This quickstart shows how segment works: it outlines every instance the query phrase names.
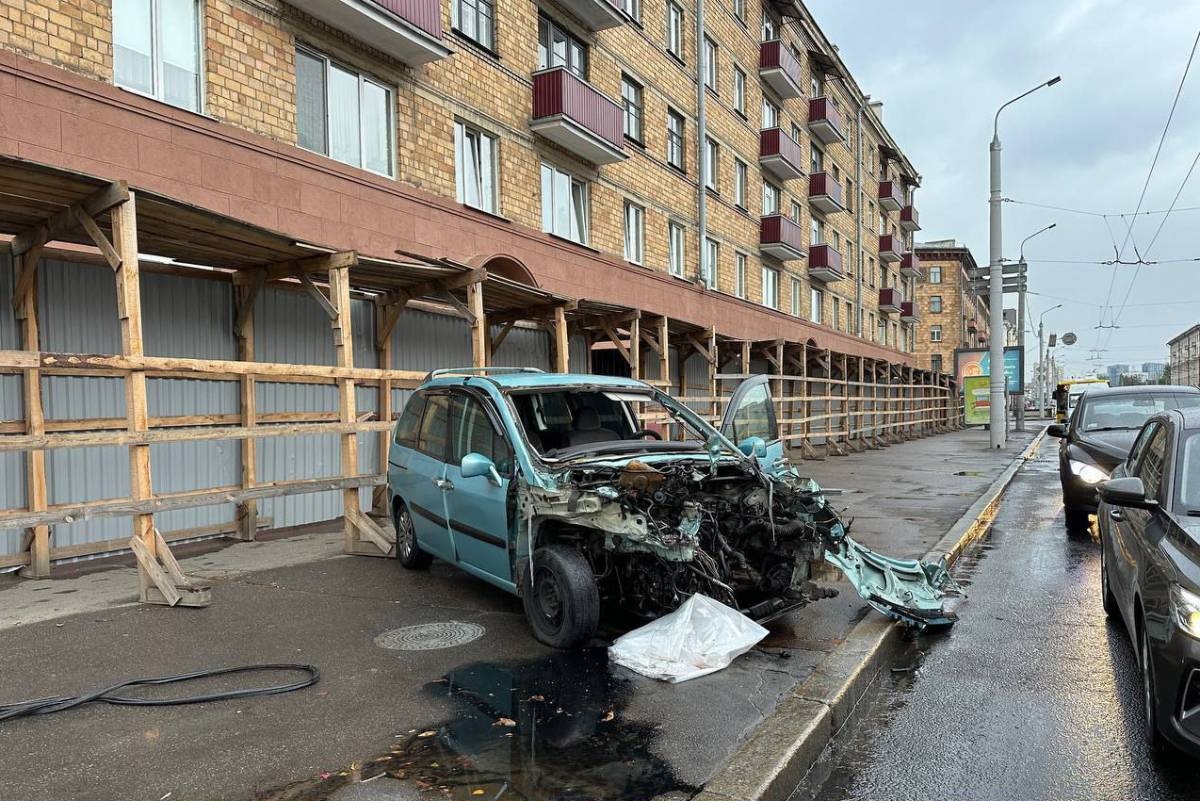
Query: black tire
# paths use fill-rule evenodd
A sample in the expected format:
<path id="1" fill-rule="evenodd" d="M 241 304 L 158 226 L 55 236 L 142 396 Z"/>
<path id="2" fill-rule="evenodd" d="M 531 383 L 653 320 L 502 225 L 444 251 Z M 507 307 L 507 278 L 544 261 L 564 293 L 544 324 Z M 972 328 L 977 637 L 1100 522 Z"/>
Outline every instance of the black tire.
<path id="1" fill-rule="evenodd" d="M 1065 507 L 1066 527 L 1069 532 L 1082 532 L 1087 530 L 1090 525 L 1089 513 L 1087 510 L 1070 507 Z"/>
<path id="2" fill-rule="evenodd" d="M 1101 563 L 1100 576 L 1102 603 L 1102 607 L 1106 617 L 1116 619 L 1118 616 L 1119 611 L 1115 597 L 1112 591 L 1108 574 L 1107 559 L 1105 553 L 1105 547 L 1103 541 L 1100 544 L 1100 559 Z"/>
<path id="3" fill-rule="evenodd" d="M 576 549 L 565 545 L 551 545 L 537 549 L 534 554 L 532 577 L 522 596 L 525 613 L 536 638 L 543 643 L 554 648 L 567 649 L 582 645 L 593 637 L 598 627 L 600 605 L 598 588 L 590 564 Z"/>
<path id="4" fill-rule="evenodd" d="M 1146 737 L 1151 750 L 1156 753 L 1162 753 L 1166 747 L 1166 742 L 1159 728 L 1157 709 L 1157 690 L 1148 638 L 1143 620 L 1139 629 L 1140 639 L 1138 651 L 1143 687 L 1143 697 L 1146 721 Z"/>
<path id="5" fill-rule="evenodd" d="M 394 505 L 393 516 L 393 521 L 396 537 L 395 549 L 396 553 L 396 558 L 402 566 L 410 570 L 425 569 L 432 563 L 432 556 L 419 548 L 410 514 L 403 502 L 397 500 Z"/>

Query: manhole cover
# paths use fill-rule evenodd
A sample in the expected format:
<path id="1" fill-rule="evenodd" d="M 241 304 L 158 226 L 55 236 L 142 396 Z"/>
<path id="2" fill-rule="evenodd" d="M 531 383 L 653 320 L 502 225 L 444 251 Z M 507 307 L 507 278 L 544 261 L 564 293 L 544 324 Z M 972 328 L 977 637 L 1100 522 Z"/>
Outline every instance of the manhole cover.
<path id="1" fill-rule="evenodd" d="M 482 626 L 473 623 L 457 621 L 448 621 L 415 625 L 386 631 L 375 637 L 373 642 L 380 647 L 393 650 L 430 650 L 448 648 L 466 644 L 479 638 L 486 632 Z"/>

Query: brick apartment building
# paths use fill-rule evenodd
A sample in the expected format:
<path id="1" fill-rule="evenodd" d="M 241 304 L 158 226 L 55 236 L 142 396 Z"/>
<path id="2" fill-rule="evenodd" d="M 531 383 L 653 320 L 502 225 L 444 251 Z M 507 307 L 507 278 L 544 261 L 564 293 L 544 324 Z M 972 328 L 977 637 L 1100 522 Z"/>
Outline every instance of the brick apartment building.
<path id="1" fill-rule="evenodd" d="M 953 240 L 940 240 L 916 244 L 915 251 L 925 275 L 916 282 L 915 298 L 918 321 L 915 327 L 915 365 L 924 369 L 949 372 L 954 371 L 954 353 L 956 349 L 987 347 L 990 318 L 986 299 L 973 294 L 969 289 L 967 271 L 976 269 L 977 265 L 969 249 Z"/>
<path id="2" fill-rule="evenodd" d="M 798 1 L 709 3 L 700 34 L 695 4 L 688 0 L 19 0 L 0 7 L 0 153 L 95 175 L 129 180 L 178 200 L 295 237 L 385 258 L 399 250 L 497 268 L 546 290 L 668 314 L 742 339 L 786 339 L 903 363 L 913 348 L 913 282 L 921 271 L 910 241 L 918 227 L 912 192 L 920 179 L 811 15 Z M 917 284 L 923 333 L 914 339 L 922 362 L 937 354 L 945 367 L 954 346 L 976 342 L 985 310 L 967 308 L 960 275 L 971 254 L 953 244 L 920 253 L 946 282 Z M 942 343 L 929 342 L 931 325 L 941 325 Z M 942 296 L 942 311 L 928 307 L 934 294 Z"/>
<path id="3" fill-rule="evenodd" d="M 1185 331 L 1168 341 L 1169 357 L 1170 383 L 1178 385 L 1200 386 L 1200 323 Z"/>

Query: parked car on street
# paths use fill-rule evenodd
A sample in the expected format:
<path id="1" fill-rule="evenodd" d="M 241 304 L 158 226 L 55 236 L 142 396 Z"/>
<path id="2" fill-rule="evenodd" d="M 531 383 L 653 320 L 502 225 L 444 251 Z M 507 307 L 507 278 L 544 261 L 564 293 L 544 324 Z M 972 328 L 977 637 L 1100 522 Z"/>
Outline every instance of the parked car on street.
<path id="1" fill-rule="evenodd" d="M 889 559 L 856 544 L 814 480 L 801 477 L 786 461 L 766 376 L 749 378 L 732 394 L 720 430 L 657 388 L 636 380 L 595 375 L 548 374 L 527 367 L 435 370 L 413 394 L 397 424 L 389 454 L 388 478 L 398 561 L 407 568 L 422 568 L 435 556 L 520 597 L 535 637 L 552 646 L 566 648 L 586 642 L 597 630 L 602 601 L 651 619 L 674 609 L 695 592 L 707 595 L 762 621 L 835 592 L 813 583 L 811 565 L 825 560 L 838 566 L 874 608 L 919 628 L 953 622 L 942 606 L 943 589 L 954 585 L 943 564 Z"/>
<path id="2" fill-rule="evenodd" d="M 1112 478 L 1100 484 L 1101 591 L 1105 613 L 1123 620 L 1139 660 L 1148 737 L 1156 748 L 1166 743 L 1200 756 L 1200 408 L 1170 409 L 1151 416 L 1140 430 L 1127 459 L 1116 468 Z"/>
<path id="3" fill-rule="evenodd" d="M 1097 485 L 1109 477 L 1116 466 L 1125 460 L 1138 431 L 1150 415 L 1169 409 L 1200 406 L 1200 387 L 1162 385 L 1090 389 L 1079 398 L 1067 423 L 1057 423 L 1050 426 L 1047 434 L 1061 439 L 1059 450 L 1059 470 L 1068 530 L 1083 530 L 1089 525 L 1089 515 L 1096 512 L 1098 505 Z"/>

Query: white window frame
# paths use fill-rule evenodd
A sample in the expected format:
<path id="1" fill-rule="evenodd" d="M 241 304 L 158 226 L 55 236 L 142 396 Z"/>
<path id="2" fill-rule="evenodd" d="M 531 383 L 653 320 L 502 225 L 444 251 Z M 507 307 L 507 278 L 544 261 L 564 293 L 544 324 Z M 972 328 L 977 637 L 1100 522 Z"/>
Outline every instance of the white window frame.
<path id="1" fill-rule="evenodd" d="M 666 29 L 667 35 L 667 40 L 666 44 L 667 52 L 682 61 L 684 57 L 684 36 L 685 18 L 683 8 L 672 0 L 668 5 Z"/>
<path id="2" fill-rule="evenodd" d="M 163 48 L 161 0 L 149 0 L 151 7 L 150 33 L 151 37 L 149 58 L 151 63 L 151 88 L 149 92 L 122 84 L 116 79 L 116 30 L 111 31 L 114 61 L 113 66 L 113 81 L 115 85 L 132 92 L 150 97 L 173 106 L 198 113 L 202 113 L 206 103 L 205 93 L 206 85 L 205 74 L 206 70 L 205 53 L 205 28 L 202 10 L 202 0 L 193 0 L 193 16 L 197 51 L 195 55 L 196 97 L 196 107 L 176 105 L 167 100 L 164 93 L 163 60 L 162 56 Z M 111 25 L 116 26 L 118 17 L 115 0 L 110 12 L 112 16 Z"/>
<path id="3" fill-rule="evenodd" d="M 943 309 L 943 297 L 940 295 L 932 295 L 929 299 L 929 313 L 941 313 Z"/>
<path id="4" fill-rule="evenodd" d="M 490 51 L 495 51 L 496 11 L 494 0 L 452 0 L 452 26 L 458 33 L 482 46 Z M 478 34 L 480 29 L 479 20 L 484 18 L 488 20 L 488 35 L 486 39 Z M 472 6 L 470 10 L 473 18 L 470 23 L 470 31 L 464 23 L 466 19 L 462 13 L 467 4 Z"/>
<path id="5" fill-rule="evenodd" d="M 552 193 L 559 184 L 559 178 L 566 177 L 569 181 L 569 192 L 568 205 L 569 213 L 568 230 L 564 232 L 553 230 L 556 223 L 554 197 L 547 198 L 543 190 L 542 200 L 543 231 L 567 240 L 580 244 L 587 245 L 589 240 L 590 218 L 590 189 L 587 181 L 547 162 L 541 162 L 541 171 L 543 188 L 545 181 L 544 174 L 548 169 L 551 174 L 551 189 Z M 579 227 L 578 238 L 573 236 L 570 228 Z M 580 198 L 581 206 L 576 208 L 576 198 Z M 549 208 L 549 227 L 547 227 L 547 208 Z"/>
<path id="6" fill-rule="evenodd" d="M 718 178 L 720 159 L 720 144 L 710 137 L 706 138 L 704 155 L 705 163 L 705 186 L 715 192 L 719 192 L 719 182 Z"/>
<path id="7" fill-rule="evenodd" d="M 736 206 L 744 210 L 747 208 L 747 191 L 748 169 L 747 164 L 739 158 L 735 157 L 734 162 L 734 202 Z"/>
<path id="8" fill-rule="evenodd" d="M 645 208 L 628 200 L 624 204 L 624 259 L 632 264 L 642 265 L 644 261 L 645 227 Z"/>
<path id="9" fill-rule="evenodd" d="M 933 284 L 942 284 L 942 268 L 939 266 L 930 266 L 928 274 L 928 283 Z"/>
<path id="10" fill-rule="evenodd" d="M 705 245 L 702 260 L 701 278 L 706 286 L 711 289 L 717 287 L 717 275 L 719 268 L 719 256 L 720 246 L 718 241 L 710 237 L 705 239 Z"/>
<path id="11" fill-rule="evenodd" d="M 791 277 L 791 315 L 798 317 L 802 316 L 802 303 L 801 298 L 802 286 L 799 278 Z"/>
<path id="12" fill-rule="evenodd" d="M 623 125 L 624 136 L 640 144 L 644 141 L 644 88 L 641 84 L 626 74 L 622 74 L 621 83 L 621 90 Z"/>
<path id="13" fill-rule="evenodd" d="M 705 33 L 703 40 L 703 45 L 705 57 L 705 85 L 715 93 L 719 93 L 719 49 L 717 43 Z"/>
<path id="14" fill-rule="evenodd" d="M 778 309 L 779 303 L 779 293 L 780 271 L 769 266 L 763 265 L 761 278 L 762 284 L 761 289 L 762 305 L 772 309 Z"/>
<path id="15" fill-rule="evenodd" d="M 774 128 L 779 126 L 780 107 L 765 96 L 762 99 L 762 114 L 760 128 L 765 129 Z"/>
<path id="16" fill-rule="evenodd" d="M 396 166 L 396 132 L 395 115 L 396 93 L 392 87 L 357 69 L 335 60 L 320 51 L 298 43 L 295 50 L 322 62 L 324 71 L 325 104 L 324 135 L 324 149 L 310 151 L 363 170 L 388 177 L 394 177 Z M 340 159 L 330 153 L 330 110 L 332 105 L 330 101 L 330 70 L 334 67 L 346 73 L 352 74 L 358 79 L 360 116 L 359 121 L 359 164 L 354 164 Z M 380 172 L 362 164 L 366 148 L 361 113 L 364 86 L 370 84 L 386 92 L 386 109 L 385 132 L 387 139 L 387 172 Z"/>
<path id="17" fill-rule="evenodd" d="M 683 114 L 669 108 L 667 112 L 667 148 L 666 152 L 668 164 L 682 171 L 686 171 L 686 120 Z M 679 127 L 677 133 L 672 126 L 676 121 Z"/>
<path id="18" fill-rule="evenodd" d="M 825 240 L 825 225 L 824 221 L 814 215 L 810 215 L 810 244 L 815 245 L 823 244 Z"/>
<path id="19" fill-rule="evenodd" d="M 735 252 L 735 259 L 734 294 L 740 298 L 746 298 L 747 294 L 747 280 L 746 276 L 747 256 L 741 252 Z"/>
<path id="20" fill-rule="evenodd" d="M 685 260 L 686 256 L 685 231 L 684 225 L 674 221 L 668 221 L 668 270 L 671 275 L 682 277 L 685 275 Z"/>
<path id="21" fill-rule="evenodd" d="M 832 317 L 832 327 L 835 331 L 840 330 L 840 304 L 838 298 L 834 296 L 831 303 Z"/>
<path id="22" fill-rule="evenodd" d="M 942 342 L 942 325 L 931 325 L 929 329 L 931 342 Z"/>
<path id="23" fill-rule="evenodd" d="M 810 317 L 813 322 L 819 324 L 823 324 L 824 291 L 810 286 Z"/>
<path id="24" fill-rule="evenodd" d="M 622 9 L 631 19 L 640 24 L 641 22 L 641 0 L 622 0 Z"/>
<path id="25" fill-rule="evenodd" d="M 781 209 L 782 192 L 780 188 L 764 180 L 762 195 L 762 216 L 767 216 L 780 213 Z"/>
<path id="26" fill-rule="evenodd" d="M 816 174 L 824 172 L 824 167 L 825 153 L 820 147 L 810 143 L 810 174 Z"/>
<path id="27" fill-rule="evenodd" d="M 733 12 L 735 16 L 739 21 L 744 23 L 746 20 L 746 4 L 745 0 L 733 0 Z"/>
<path id="28" fill-rule="evenodd" d="M 499 141 L 498 137 L 460 120 L 456 120 L 454 125 L 455 131 L 455 151 L 456 193 L 458 202 L 489 213 L 498 214 L 499 180 L 498 172 L 499 154 Z M 469 158 L 474 163 L 476 183 L 474 188 L 480 201 L 478 204 L 469 202 L 467 195 L 466 175 L 464 169 L 464 162 Z M 487 157 L 484 157 L 482 144 L 486 140 L 490 145 Z M 472 137 L 478 144 L 473 147 L 469 147 Z"/>
<path id="29" fill-rule="evenodd" d="M 733 108 L 740 115 L 745 116 L 746 74 L 736 63 L 733 67 Z"/>
<path id="30" fill-rule="evenodd" d="M 779 38 L 779 29 L 780 25 L 764 8 L 762 13 L 761 34 L 761 41 L 765 42 L 775 40 Z"/>

